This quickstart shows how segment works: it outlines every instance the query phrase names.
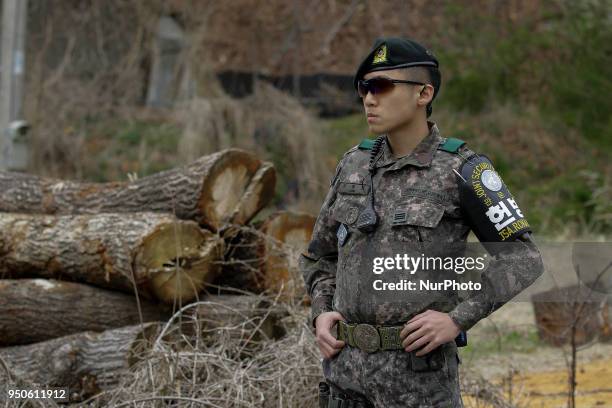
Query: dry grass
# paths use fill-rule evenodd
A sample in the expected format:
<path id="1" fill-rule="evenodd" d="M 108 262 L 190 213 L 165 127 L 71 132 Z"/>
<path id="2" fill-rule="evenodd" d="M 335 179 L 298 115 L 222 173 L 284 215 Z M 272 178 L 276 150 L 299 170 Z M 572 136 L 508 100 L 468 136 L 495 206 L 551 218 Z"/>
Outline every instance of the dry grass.
<path id="1" fill-rule="evenodd" d="M 188 305 L 176 313 L 158 336 L 139 357 L 139 362 L 133 365 L 118 382 L 117 387 L 70 406 L 107 407 L 199 407 L 317 407 L 317 386 L 322 377 L 319 352 L 315 345 L 313 333 L 307 325 L 308 310 L 302 307 L 274 304 L 275 309 L 282 308 L 289 314 L 280 321 L 288 333 L 280 339 L 265 338 L 259 341 L 255 340 L 257 334 L 261 334 L 260 327 L 251 319 L 246 316 L 242 324 L 207 330 L 205 321 L 197 322 L 201 329 L 194 337 L 180 332 L 187 311 L 199 305 L 214 303 L 203 301 Z M 474 396 L 487 403 L 487 407 L 512 407 L 503 397 L 502 387 L 471 375 L 461 380 L 464 396 Z M 6 383 L 7 387 L 27 386 L 14 378 Z M 14 401 L 5 403 L 6 408 L 28 406 Z M 37 406 L 33 400 L 30 406 Z"/>
<path id="2" fill-rule="evenodd" d="M 315 114 L 302 106 L 298 100 L 290 95 L 280 91 L 270 84 L 258 81 L 252 95 L 242 99 L 234 99 L 222 94 L 211 98 L 194 98 L 176 110 L 176 120 L 184 130 L 179 146 L 179 153 L 182 160 L 192 160 L 202 155 L 209 154 L 228 147 L 238 147 L 252 151 L 264 159 L 271 160 L 287 179 L 296 181 L 294 186 L 288 186 L 288 201 L 294 203 L 294 210 L 305 210 L 314 211 L 320 207 L 320 201 L 328 187 L 326 183 L 320 181 L 329 179 L 329 170 L 322 165 L 323 143 L 321 125 Z"/>
<path id="3" fill-rule="evenodd" d="M 251 338 L 262 331 L 247 317 L 242 324 L 208 330 L 202 329 L 199 335 L 189 336 L 179 332 L 187 309 L 211 302 L 197 302 L 182 308 L 165 326 L 162 332 L 140 357 L 140 361 L 132 366 L 120 380 L 118 386 L 74 405 L 95 407 L 118 406 L 145 407 L 190 406 L 225 407 L 288 406 L 312 406 L 316 397 L 315 393 L 320 376 L 319 361 L 310 329 L 306 325 L 305 310 L 287 308 L 289 315 L 281 322 L 288 330 L 288 335 L 278 340 L 268 339 L 257 341 Z M 6 383 L 7 387 L 27 386 L 14 378 Z M 23 406 L 16 402 L 9 402 L 7 408 Z M 199 326 L 205 326 L 206 321 L 199 321 Z"/>

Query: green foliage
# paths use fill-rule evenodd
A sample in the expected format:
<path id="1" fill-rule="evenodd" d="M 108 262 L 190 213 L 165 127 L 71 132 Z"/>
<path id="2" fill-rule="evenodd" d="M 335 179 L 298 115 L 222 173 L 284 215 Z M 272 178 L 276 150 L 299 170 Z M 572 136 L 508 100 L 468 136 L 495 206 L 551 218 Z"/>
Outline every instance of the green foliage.
<path id="1" fill-rule="evenodd" d="M 567 230 L 568 226 L 577 235 L 597 233 L 605 234 L 612 232 L 612 192 L 611 179 L 607 178 L 598 171 L 573 167 L 567 172 L 545 183 L 531 186 L 528 192 L 531 201 L 538 201 L 548 203 L 540 206 L 534 205 L 529 217 L 540 224 L 545 225 L 550 232 Z"/>
<path id="2" fill-rule="evenodd" d="M 170 123 L 156 123 L 148 121 L 119 121 L 111 122 L 90 120 L 87 127 L 87 150 L 93 159 L 83 162 L 82 166 L 83 178 L 97 182 L 120 180 L 127 180 L 127 173 L 135 173 L 141 177 L 170 168 L 177 164 L 177 149 L 181 131 L 179 127 Z"/>
<path id="3" fill-rule="evenodd" d="M 609 69 L 612 64 L 612 25 L 610 19 L 612 9 L 610 0 L 596 0 L 587 2 L 562 2 L 563 12 L 544 17 L 546 21 L 501 22 L 486 15 L 472 14 L 469 8 L 463 10 L 451 6 L 448 12 L 458 14 L 455 18 L 461 21 L 461 29 L 457 32 L 452 45 L 440 44 L 438 54 L 443 71 L 443 85 L 438 103 L 459 111 L 479 113 L 495 102 L 514 101 L 520 103 L 537 104 L 547 120 L 562 122 L 580 131 L 586 138 L 609 151 L 612 146 L 612 83 Z"/>
<path id="4" fill-rule="evenodd" d="M 325 120 L 325 135 L 324 139 L 330 153 L 334 159 L 338 159 L 348 150 L 360 142 L 364 138 L 369 137 L 367 123 L 363 113 L 348 115 L 343 117 Z"/>
<path id="5" fill-rule="evenodd" d="M 466 73 L 458 75 L 448 82 L 445 91 L 441 92 L 443 95 L 444 104 L 450 104 L 453 108 L 466 110 L 472 113 L 476 113 L 482 111 L 487 103 L 490 86 L 489 81 L 480 74 L 476 72 L 471 71 Z"/>
<path id="6" fill-rule="evenodd" d="M 549 98 L 544 99 L 544 110 L 549 117 L 560 119 L 567 124 L 580 130 L 586 138 L 609 150 L 612 146 L 612 80 L 610 76 L 610 67 L 612 63 L 612 25 L 609 20 L 612 12 L 609 1 L 595 1 L 591 2 L 573 2 L 568 4 L 568 18 L 564 19 L 563 24 L 556 25 L 550 33 L 564 48 L 564 54 L 559 62 L 551 65 L 547 80 L 550 91 Z"/>
<path id="7" fill-rule="evenodd" d="M 519 84 L 524 66 L 539 41 L 533 39 L 528 25 L 514 27 L 510 33 L 502 35 L 496 21 L 485 16 L 471 14 L 466 17 L 471 21 L 458 34 L 460 38 L 455 38 L 454 46 L 442 46 L 437 53 L 440 58 L 443 74 L 447 79 L 441 90 L 441 103 L 454 109 L 477 113 L 483 111 L 492 99 L 500 102 L 517 99 L 520 95 Z"/>

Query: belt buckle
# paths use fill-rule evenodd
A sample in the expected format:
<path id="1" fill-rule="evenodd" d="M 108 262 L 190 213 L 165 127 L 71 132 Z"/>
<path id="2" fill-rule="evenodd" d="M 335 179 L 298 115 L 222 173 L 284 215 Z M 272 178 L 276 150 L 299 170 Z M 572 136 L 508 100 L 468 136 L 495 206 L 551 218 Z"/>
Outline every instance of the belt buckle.
<path id="1" fill-rule="evenodd" d="M 369 353 L 379 350 L 380 346 L 380 336 L 378 330 L 373 326 L 369 324 L 358 324 L 353 331 L 353 336 L 355 344 L 357 347 Z"/>

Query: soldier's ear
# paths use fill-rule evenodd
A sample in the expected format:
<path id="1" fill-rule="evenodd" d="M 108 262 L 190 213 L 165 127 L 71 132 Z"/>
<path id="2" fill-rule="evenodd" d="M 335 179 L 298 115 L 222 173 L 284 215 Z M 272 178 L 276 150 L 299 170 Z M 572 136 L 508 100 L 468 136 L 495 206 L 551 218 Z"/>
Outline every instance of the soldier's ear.
<path id="1" fill-rule="evenodd" d="M 433 88 L 434 87 L 429 84 L 423 85 L 423 88 L 420 90 L 419 97 L 427 97 L 429 98 L 428 99 L 426 102 L 426 104 L 430 103 L 433 99 L 433 92 L 434 92 Z M 428 96 L 423 94 L 426 90 L 427 89 L 431 89 L 431 97 Z"/>

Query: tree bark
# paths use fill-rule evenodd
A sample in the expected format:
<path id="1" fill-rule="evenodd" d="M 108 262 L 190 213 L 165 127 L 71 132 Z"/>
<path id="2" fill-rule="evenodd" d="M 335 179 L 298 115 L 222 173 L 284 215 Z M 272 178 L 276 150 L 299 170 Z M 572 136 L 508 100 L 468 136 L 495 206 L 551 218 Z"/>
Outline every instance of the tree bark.
<path id="1" fill-rule="evenodd" d="M 85 332 L 24 346 L 17 346 L 0 349 L 0 357 L 7 366 L 9 374 L 0 367 L 0 382 L 15 381 L 55 387 L 68 387 L 71 393 L 79 394 L 80 398 L 85 398 L 104 390 L 110 389 L 118 383 L 120 376 L 124 374 L 128 368 L 145 358 L 160 330 L 160 324 L 152 322 L 100 332 Z"/>
<path id="2" fill-rule="evenodd" d="M 262 162 L 253 155 L 240 149 L 228 149 L 201 158 L 188 165 L 168 170 L 130 182 L 93 183 L 42 178 L 34 175 L 11 172 L 0 172 L 0 211 L 5 212 L 56 214 L 95 214 L 105 212 L 136 212 L 147 211 L 173 213 L 180 219 L 193 220 L 215 231 L 223 224 L 232 221 L 232 216 L 247 221 L 273 197 L 266 192 L 274 190 L 273 168 L 263 175 L 257 185 L 263 184 L 255 194 L 260 193 L 259 197 L 252 197 L 247 201 L 258 205 L 241 205 L 241 199 L 250 186 Z M 270 167 L 270 163 L 263 166 Z"/>
<path id="3" fill-rule="evenodd" d="M 223 234 L 227 241 L 227 248 L 223 270 L 214 283 L 222 287 L 237 288 L 255 293 L 267 293 L 273 297 L 280 293 L 279 300 L 284 302 L 293 301 L 307 302 L 306 293 L 303 287 L 302 277 L 299 275 L 297 261 L 299 253 L 305 250 L 310 240 L 316 218 L 308 214 L 295 212 L 282 211 L 270 214 L 259 226 L 259 230 L 251 230 L 247 228 L 231 229 L 226 230 Z"/>
<path id="4" fill-rule="evenodd" d="M 0 276 L 7 278 L 41 277 L 84 282 L 133 294 L 135 284 L 139 292 L 149 298 L 156 298 L 168 303 L 179 299 L 182 303 L 195 299 L 205 283 L 211 282 L 219 271 L 215 261 L 222 256 L 223 240 L 215 234 L 201 228 L 193 221 L 178 220 L 170 214 L 152 213 L 106 213 L 95 215 L 37 215 L 0 213 Z"/>
<path id="5" fill-rule="evenodd" d="M 0 346 L 23 345 L 47 340 L 85 331 L 101 331 L 135 324 L 145 322 L 167 320 L 172 313 L 167 305 L 156 305 L 141 299 L 138 305 L 135 297 L 121 293 L 98 288 L 84 284 L 42 279 L 26 279 L 10 280 L 0 280 Z"/>

